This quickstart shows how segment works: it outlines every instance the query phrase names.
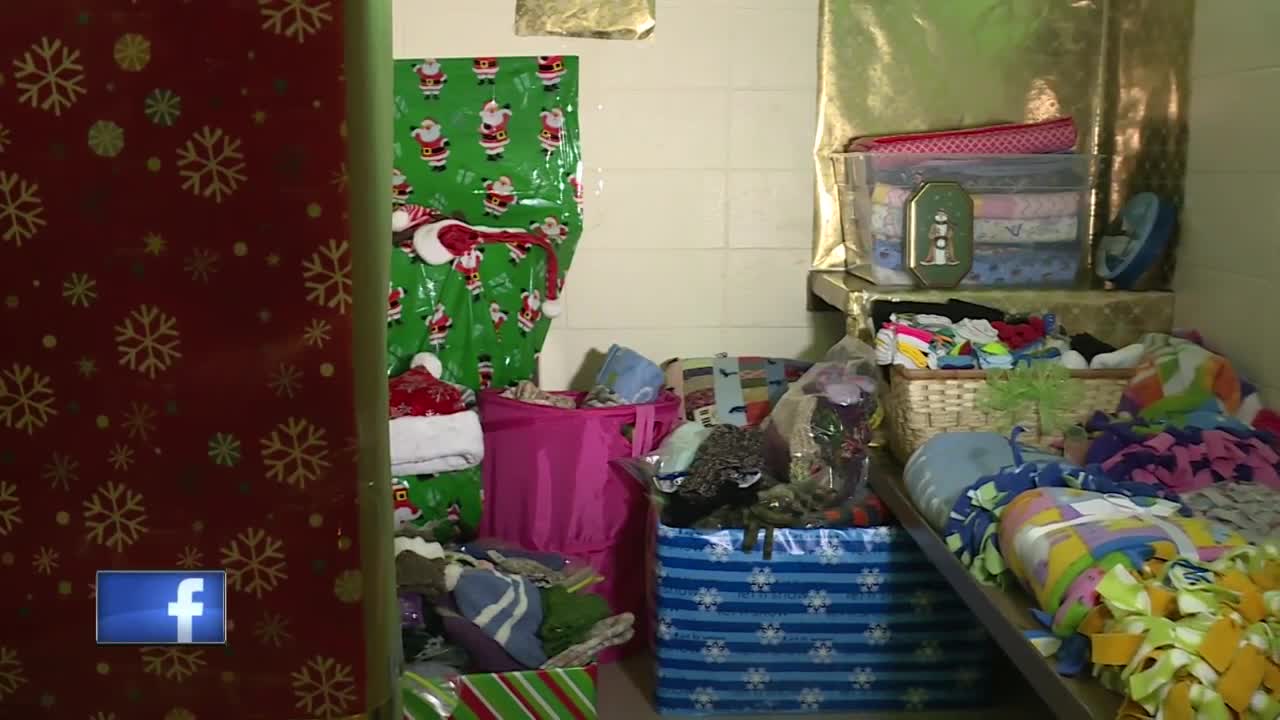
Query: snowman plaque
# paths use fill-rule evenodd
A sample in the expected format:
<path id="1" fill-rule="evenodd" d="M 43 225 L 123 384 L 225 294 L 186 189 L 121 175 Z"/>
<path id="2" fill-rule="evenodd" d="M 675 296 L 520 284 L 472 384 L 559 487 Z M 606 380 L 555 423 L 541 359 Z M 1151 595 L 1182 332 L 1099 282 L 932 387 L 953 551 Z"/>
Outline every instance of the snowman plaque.
<path id="1" fill-rule="evenodd" d="M 906 251 L 908 267 L 924 287 L 955 287 L 971 271 L 973 251 L 973 203 L 971 197 L 957 182 L 926 182 L 919 187 L 906 204 Z"/>

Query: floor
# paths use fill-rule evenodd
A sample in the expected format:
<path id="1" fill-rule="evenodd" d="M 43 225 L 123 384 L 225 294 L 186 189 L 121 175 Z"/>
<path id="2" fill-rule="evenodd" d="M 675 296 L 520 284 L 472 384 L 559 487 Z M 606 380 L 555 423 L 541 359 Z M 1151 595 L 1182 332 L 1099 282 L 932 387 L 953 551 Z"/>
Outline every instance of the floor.
<path id="1" fill-rule="evenodd" d="M 958 711 L 907 713 L 875 713 L 800 715 L 807 720 L 869 720 L 873 718 L 923 720 L 1009 720 L 1033 717 L 1049 718 L 1052 714 L 1032 693 L 1020 676 L 1003 663 L 995 671 L 1001 696 L 993 707 L 975 711 Z M 645 656 L 637 656 L 619 663 L 600 666 L 598 706 L 601 720 L 655 720 L 660 717 L 653 709 L 651 704 L 653 681 L 652 660 Z M 718 720 L 734 720 L 735 716 L 713 716 Z M 758 720 L 765 716 L 755 715 L 751 720 Z"/>

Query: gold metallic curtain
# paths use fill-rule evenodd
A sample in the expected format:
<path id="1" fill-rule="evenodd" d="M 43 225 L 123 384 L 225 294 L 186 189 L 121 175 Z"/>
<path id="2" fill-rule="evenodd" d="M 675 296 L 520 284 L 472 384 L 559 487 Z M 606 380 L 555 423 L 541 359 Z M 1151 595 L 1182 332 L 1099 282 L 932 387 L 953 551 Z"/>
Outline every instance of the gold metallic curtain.
<path id="1" fill-rule="evenodd" d="M 813 264 L 816 269 L 844 269 L 846 262 L 830 155 L 854 136 L 964 127 L 1000 121 L 1035 121 L 1068 114 L 1075 118 L 1081 134 L 1078 150 L 1101 155 L 1091 205 L 1091 237 L 1096 238 L 1123 200 L 1136 191 L 1152 190 L 1181 201 L 1186 151 L 1187 78 L 1194 0 L 821 0 L 819 121 L 814 158 L 819 178 L 817 231 Z"/>

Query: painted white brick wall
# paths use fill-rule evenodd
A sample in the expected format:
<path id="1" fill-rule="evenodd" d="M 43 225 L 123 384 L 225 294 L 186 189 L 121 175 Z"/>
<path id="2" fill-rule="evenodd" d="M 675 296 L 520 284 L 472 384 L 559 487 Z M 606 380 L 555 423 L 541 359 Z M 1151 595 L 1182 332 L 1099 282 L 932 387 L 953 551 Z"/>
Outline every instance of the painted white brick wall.
<path id="1" fill-rule="evenodd" d="M 1276 284 L 1280 277 L 1280 143 L 1276 142 L 1275 119 L 1280 110 L 1280 47 L 1271 36 L 1280 23 L 1280 4 L 1270 0 L 1197 2 L 1191 73 L 1190 132 L 1186 203 L 1175 284 L 1177 325 L 1202 329 L 1209 341 L 1226 353 L 1249 378 L 1262 386 L 1264 401 L 1280 403 L 1280 324 L 1274 320 Z"/>
<path id="2" fill-rule="evenodd" d="M 630 346 L 656 360 L 720 352 L 813 358 L 841 336 L 844 319 L 836 312 L 806 312 L 806 280 L 812 235 L 813 193 L 812 146 L 816 127 L 817 0 L 657 0 L 658 23 L 654 38 L 639 42 L 516 37 L 512 31 L 514 0 L 394 0 L 395 57 L 568 54 L 581 56 L 581 121 L 586 172 L 586 228 L 566 284 L 564 315 L 555 321 L 541 356 L 540 380 L 548 388 L 588 387 L 603 353 L 613 341 Z"/>

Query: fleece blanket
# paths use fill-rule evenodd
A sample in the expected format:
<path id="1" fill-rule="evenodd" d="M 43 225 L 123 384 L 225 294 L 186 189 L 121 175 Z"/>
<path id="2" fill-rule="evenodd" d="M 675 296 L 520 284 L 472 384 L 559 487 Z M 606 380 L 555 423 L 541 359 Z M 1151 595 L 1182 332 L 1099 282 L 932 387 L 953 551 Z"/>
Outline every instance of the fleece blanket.
<path id="1" fill-rule="evenodd" d="M 1227 358 L 1212 352 L 1194 341 L 1157 333 L 1149 333 L 1140 340 L 1147 351 L 1121 401 L 1120 409 L 1153 420 L 1167 420 L 1186 426 L 1198 416 L 1207 417 L 1225 415 L 1250 426 L 1262 407 L 1260 398 L 1254 387 L 1244 382 Z"/>
<path id="2" fill-rule="evenodd" d="M 483 435 L 478 414 L 474 411 L 465 411 L 448 415 L 399 417 L 389 422 L 392 476 L 426 475 L 466 469 L 479 465 L 484 455 Z"/>
<path id="3" fill-rule="evenodd" d="M 1045 613 L 1053 616 L 1053 631 L 1060 635 L 1072 635 L 1098 601 L 1097 586 L 1108 568 L 1118 564 L 1140 571 L 1149 560 L 1165 561 L 1180 557 L 1201 561 L 1216 561 L 1227 549 L 1247 543 L 1240 535 L 1206 519 L 1182 517 L 1180 503 L 1152 497 L 1134 497 L 1062 487 L 1044 487 L 1021 493 L 1009 503 L 1000 521 L 1000 546 L 1008 567 Z"/>
<path id="4" fill-rule="evenodd" d="M 1040 193 L 977 193 L 972 195 L 975 219 L 1034 219 L 1070 217 L 1077 217 L 1081 209 L 1083 194 L 1073 191 Z M 883 212 L 897 213 L 901 211 L 916 192 L 915 188 L 906 188 L 877 184 L 873 190 L 872 197 L 873 207 L 881 207 Z"/>

